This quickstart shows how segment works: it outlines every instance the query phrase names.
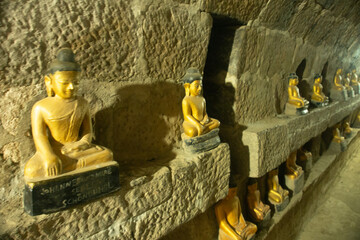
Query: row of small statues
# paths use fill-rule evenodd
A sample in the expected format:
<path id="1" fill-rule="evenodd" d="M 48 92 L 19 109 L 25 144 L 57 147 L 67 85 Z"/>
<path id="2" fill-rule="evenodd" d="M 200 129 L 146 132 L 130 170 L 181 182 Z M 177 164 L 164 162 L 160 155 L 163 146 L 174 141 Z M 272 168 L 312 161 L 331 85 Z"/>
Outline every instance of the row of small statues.
<path id="1" fill-rule="evenodd" d="M 44 177 L 53 177 L 80 168 L 113 160 L 112 152 L 108 149 L 91 143 L 93 136 L 88 102 L 83 98 L 76 95 L 78 87 L 80 75 L 80 66 L 76 63 L 74 54 L 71 49 L 61 49 L 58 53 L 56 60 L 52 62 L 45 76 L 45 81 L 48 97 L 37 102 L 33 107 L 31 117 L 32 130 L 34 141 L 36 148 L 36 154 L 25 164 L 24 174 L 27 180 Z M 221 123 L 217 120 L 209 117 L 206 112 L 206 104 L 205 100 L 202 96 L 202 76 L 197 68 L 189 68 L 183 79 L 185 91 L 185 96 L 182 102 L 182 106 L 184 119 L 183 126 L 185 138 L 191 138 L 206 134 L 212 130 L 218 128 Z"/>
<path id="2" fill-rule="evenodd" d="M 336 72 L 334 79 L 334 83 L 330 93 L 330 97 L 334 100 L 347 100 L 348 97 L 353 97 L 356 95 L 360 94 L 360 83 L 358 77 L 356 73 L 356 69 L 353 69 L 351 73 L 347 73 L 346 78 L 343 79 L 342 74 L 342 69 L 338 68 Z M 306 99 L 300 96 L 299 90 L 297 86 L 299 82 L 298 77 L 294 72 L 289 75 L 288 101 L 286 105 L 285 113 L 289 115 L 302 115 L 308 113 L 309 101 Z M 316 107 L 321 107 L 329 105 L 329 98 L 323 93 L 322 78 L 321 74 L 316 74 L 314 78 L 313 91 L 311 98 L 311 103 Z"/>
<path id="3" fill-rule="evenodd" d="M 261 201 L 260 192 L 258 185 L 258 180 L 250 178 L 247 188 L 247 212 L 252 222 L 246 221 L 241 210 L 240 201 L 237 195 L 237 188 L 230 179 L 228 195 L 224 199 L 219 201 L 215 206 L 216 217 L 219 225 L 219 240 L 238 240 L 236 239 L 246 240 L 251 239 L 256 234 L 258 227 L 266 227 L 269 223 L 271 216 L 271 209 L 269 205 L 265 204 Z M 296 151 L 292 152 L 286 161 L 285 166 L 284 178 L 286 187 L 292 191 L 292 195 L 299 193 L 304 185 L 304 170 L 308 172 L 312 166 L 312 154 L 303 147 Z M 282 211 L 289 204 L 289 191 L 283 188 L 279 182 L 279 168 L 271 170 L 267 175 L 267 197 L 268 201 L 273 207 L 276 212 Z M 329 147 L 330 151 L 334 151 L 338 153 L 345 150 L 344 139 L 351 137 L 352 133 L 348 117 L 343 121 L 338 123 L 333 126 L 333 138 Z"/>

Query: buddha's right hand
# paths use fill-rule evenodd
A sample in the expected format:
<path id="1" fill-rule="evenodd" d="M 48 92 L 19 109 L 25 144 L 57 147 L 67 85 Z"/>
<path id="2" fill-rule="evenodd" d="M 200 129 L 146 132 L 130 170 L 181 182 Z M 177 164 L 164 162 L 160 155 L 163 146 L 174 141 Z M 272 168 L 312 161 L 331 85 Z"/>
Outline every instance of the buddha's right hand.
<path id="1" fill-rule="evenodd" d="M 48 177 L 52 176 L 56 176 L 60 174 L 62 170 L 62 163 L 60 159 L 55 155 L 50 155 L 52 156 L 48 156 L 45 161 L 45 168 L 44 168 L 46 172 L 46 176 Z"/>

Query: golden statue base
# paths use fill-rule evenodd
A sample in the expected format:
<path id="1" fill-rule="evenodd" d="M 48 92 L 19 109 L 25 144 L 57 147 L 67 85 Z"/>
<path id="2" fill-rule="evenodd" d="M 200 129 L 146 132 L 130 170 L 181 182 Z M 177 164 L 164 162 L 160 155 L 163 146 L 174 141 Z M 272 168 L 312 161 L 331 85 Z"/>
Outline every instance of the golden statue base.
<path id="1" fill-rule="evenodd" d="M 286 195 L 281 203 L 278 203 L 274 201 L 269 198 L 268 199 L 268 200 L 270 203 L 274 208 L 275 212 L 279 212 L 285 209 L 289 203 L 290 200 L 288 194 L 287 197 Z"/>
<path id="2" fill-rule="evenodd" d="M 291 190 L 293 194 L 294 195 L 298 193 L 303 189 L 304 183 L 304 173 L 302 170 L 299 175 L 295 178 L 293 178 L 293 175 L 286 175 L 284 176 L 285 180 L 285 184 L 287 188 Z"/>
<path id="3" fill-rule="evenodd" d="M 24 193 L 24 207 L 26 212 L 32 216 L 60 211 L 102 196 L 119 189 L 119 168 L 118 163 L 114 161 L 110 161 L 82 168 L 54 177 L 38 178 L 29 180 L 25 179 L 26 181 Z"/>
<path id="4" fill-rule="evenodd" d="M 217 128 L 203 135 L 202 135 L 195 137 L 189 138 L 184 132 L 181 136 L 183 141 L 183 147 L 186 152 L 195 153 L 204 152 L 212 149 L 217 147 L 220 143 L 220 139 L 218 135 L 219 131 L 219 129 Z"/>
<path id="5" fill-rule="evenodd" d="M 348 94 L 346 90 L 339 90 L 331 89 L 330 94 L 330 99 L 337 101 L 346 101 L 348 98 Z"/>
<path id="6" fill-rule="evenodd" d="M 287 115 L 304 115 L 308 113 L 308 109 L 309 108 L 305 107 L 298 108 L 291 104 L 287 103 L 286 102 L 285 113 Z"/>

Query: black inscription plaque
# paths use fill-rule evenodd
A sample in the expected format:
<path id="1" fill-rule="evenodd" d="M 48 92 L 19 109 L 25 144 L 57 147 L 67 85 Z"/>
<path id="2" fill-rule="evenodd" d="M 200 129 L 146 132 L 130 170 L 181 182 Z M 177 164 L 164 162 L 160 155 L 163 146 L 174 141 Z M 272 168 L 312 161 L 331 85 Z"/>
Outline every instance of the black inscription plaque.
<path id="1" fill-rule="evenodd" d="M 80 169 L 71 173 L 64 174 L 54 178 L 41 180 L 34 182 L 27 182 L 25 186 L 24 195 L 24 207 L 26 212 L 33 216 L 41 214 L 45 214 L 63 210 L 99 197 L 119 189 L 119 168 L 117 162 L 112 162 L 108 163 L 104 163 L 99 166 Z"/>

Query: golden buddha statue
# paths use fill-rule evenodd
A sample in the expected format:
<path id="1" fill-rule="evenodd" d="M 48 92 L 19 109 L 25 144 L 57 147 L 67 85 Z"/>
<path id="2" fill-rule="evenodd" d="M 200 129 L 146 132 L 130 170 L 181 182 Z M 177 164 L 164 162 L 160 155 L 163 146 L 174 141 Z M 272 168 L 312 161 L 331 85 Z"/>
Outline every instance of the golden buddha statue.
<path id="1" fill-rule="evenodd" d="M 291 153 L 286 162 L 286 170 L 285 175 L 292 179 L 294 179 L 298 178 L 303 171 L 301 167 L 296 164 L 297 152 L 298 151 L 295 151 Z"/>
<path id="2" fill-rule="evenodd" d="M 341 143 L 344 142 L 345 139 L 344 138 L 341 134 L 340 130 L 341 124 L 342 123 L 337 123 L 339 124 L 335 124 L 333 128 L 333 139 L 332 141 L 337 143 Z"/>
<path id="3" fill-rule="evenodd" d="M 59 51 L 56 59 L 50 66 L 45 77 L 45 81 L 48 97 L 35 103 L 32 109 L 31 120 L 32 132 L 36 149 L 36 154 L 25 164 L 24 174 L 27 180 L 40 177 L 52 177 L 83 167 L 113 160 L 113 154 L 109 149 L 92 144 L 93 133 L 88 102 L 83 98 L 76 95 L 80 77 L 80 66 L 75 62 L 74 55 L 71 49 L 65 48 Z"/>
<path id="4" fill-rule="evenodd" d="M 340 68 L 338 69 L 337 69 L 334 79 L 334 87 L 335 89 L 340 91 L 345 90 L 345 87 L 343 86 L 343 82 L 341 74 L 342 74 L 342 69 Z"/>
<path id="5" fill-rule="evenodd" d="M 225 198 L 219 201 L 215 206 L 215 210 L 216 216 L 219 226 L 219 240 L 247 240 L 252 238 L 255 234 L 257 230 L 257 226 L 254 224 L 245 220 L 242 214 L 242 212 L 239 198 L 237 196 L 237 187 L 230 187 L 228 194 Z"/>
<path id="6" fill-rule="evenodd" d="M 252 218 L 255 222 L 259 222 L 263 221 L 266 217 L 266 216 L 270 214 L 270 206 L 263 203 L 260 198 L 260 192 L 258 189 L 258 184 L 259 183 L 255 182 L 248 185 L 248 189 L 247 200 L 249 212 Z"/>
<path id="7" fill-rule="evenodd" d="M 330 92 L 330 98 L 334 100 L 341 100 L 339 101 L 347 100 L 348 96 L 347 90 L 346 89 L 343 84 L 342 75 L 341 77 L 342 72 L 342 68 L 338 68 L 335 75 L 334 80 L 334 82 Z"/>
<path id="8" fill-rule="evenodd" d="M 218 120 L 208 117 L 206 110 L 206 102 L 202 95 L 202 76 L 197 68 L 189 68 L 186 73 L 182 80 L 184 84 L 185 92 L 185 96 L 182 102 L 182 107 L 184 119 L 183 125 L 184 133 L 189 137 L 194 137 L 202 135 L 207 133 L 214 129 L 219 128 L 220 124 Z"/>
<path id="9" fill-rule="evenodd" d="M 297 86 L 299 82 L 298 77 L 295 73 L 291 73 L 289 76 L 288 98 L 288 101 L 286 105 L 285 114 L 292 115 L 300 115 L 307 114 L 308 112 L 309 101 L 304 98 L 301 97 Z"/>
<path id="10" fill-rule="evenodd" d="M 347 139 L 348 138 L 352 135 L 352 127 L 351 129 L 349 119 L 345 119 L 347 120 L 344 120 L 343 127 L 344 135 Z"/>
<path id="11" fill-rule="evenodd" d="M 350 73 L 347 73 L 345 78 L 344 79 L 344 86 L 347 91 L 348 97 L 354 97 L 355 95 L 354 89 L 350 86 Z"/>
<path id="12" fill-rule="evenodd" d="M 351 72 L 351 78 L 350 76 L 351 81 L 351 85 L 354 90 L 355 94 L 360 94 L 360 84 L 358 80 L 358 76 L 356 72 L 356 71 L 355 67 Z"/>
<path id="13" fill-rule="evenodd" d="M 268 197 L 269 201 L 273 204 L 279 204 L 283 203 L 286 198 L 288 198 L 289 193 L 288 191 L 283 189 L 279 183 L 278 174 L 278 169 L 276 168 L 268 173 L 268 180 L 267 178 L 269 192 L 268 193 Z"/>
<path id="14" fill-rule="evenodd" d="M 320 74 L 316 74 L 314 78 L 313 91 L 312 98 L 311 96 L 311 101 L 316 107 L 324 106 L 328 105 L 329 99 L 323 92 L 322 80 L 322 76 Z"/>

